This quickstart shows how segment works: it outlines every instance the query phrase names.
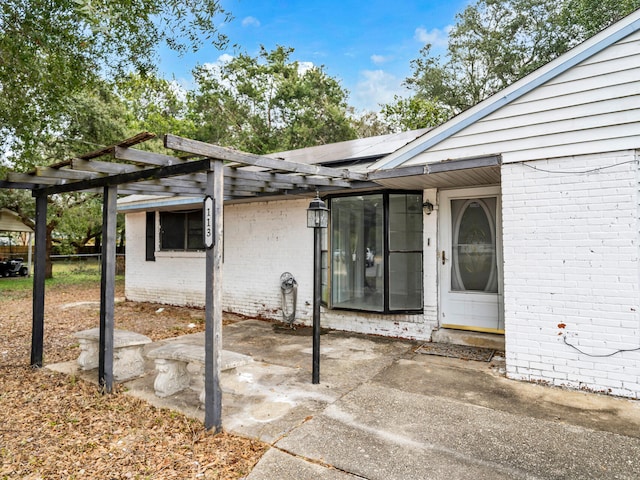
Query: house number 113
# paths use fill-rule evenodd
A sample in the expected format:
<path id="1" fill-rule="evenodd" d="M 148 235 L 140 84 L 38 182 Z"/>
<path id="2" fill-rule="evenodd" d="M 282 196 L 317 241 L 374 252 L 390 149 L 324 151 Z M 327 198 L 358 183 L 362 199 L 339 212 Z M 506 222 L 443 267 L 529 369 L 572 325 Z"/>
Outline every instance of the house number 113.
<path id="1" fill-rule="evenodd" d="M 204 244 L 207 249 L 212 248 L 215 242 L 214 233 L 214 199 L 210 196 L 206 196 L 204 200 L 203 213 L 203 226 Z"/>

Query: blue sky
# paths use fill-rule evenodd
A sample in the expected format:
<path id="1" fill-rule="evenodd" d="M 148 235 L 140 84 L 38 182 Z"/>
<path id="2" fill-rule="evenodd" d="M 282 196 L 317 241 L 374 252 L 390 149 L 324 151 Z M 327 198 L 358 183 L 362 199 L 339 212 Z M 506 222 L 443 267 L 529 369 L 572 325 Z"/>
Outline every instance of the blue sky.
<path id="1" fill-rule="evenodd" d="M 178 57 L 174 52 L 163 52 L 159 70 L 166 78 L 174 78 L 187 87 L 192 84 L 191 69 L 198 64 L 215 63 L 225 56 L 239 53 L 232 45 L 237 45 L 241 51 L 256 56 L 262 44 L 269 50 L 278 45 L 294 48 L 293 60 L 324 66 L 326 73 L 335 78 L 350 92 L 349 103 L 359 110 L 378 110 L 378 104 L 392 101 L 394 94 L 403 95 L 402 81 L 411 74 L 410 61 L 418 57 L 420 50 L 425 43 L 430 43 L 442 52 L 447 40 L 447 30 L 455 21 L 455 16 L 468 4 L 468 0 L 431 1 L 377 0 L 360 1 L 354 0 L 305 1 L 293 0 L 259 1 L 253 0 L 221 0 L 222 7 L 231 12 L 235 19 L 220 28 L 230 39 L 230 47 L 224 52 L 206 46 L 197 53 Z"/>

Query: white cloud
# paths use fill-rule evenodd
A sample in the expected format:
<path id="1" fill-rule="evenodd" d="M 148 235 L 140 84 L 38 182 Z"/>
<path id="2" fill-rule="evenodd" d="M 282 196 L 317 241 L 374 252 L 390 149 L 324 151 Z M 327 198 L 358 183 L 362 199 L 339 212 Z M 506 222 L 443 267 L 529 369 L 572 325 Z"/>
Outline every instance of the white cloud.
<path id="1" fill-rule="evenodd" d="M 217 71 L 223 65 L 230 62 L 234 58 L 231 54 L 224 53 L 217 58 L 214 62 L 207 62 L 203 64 L 203 68 L 204 68 L 210 71 Z"/>
<path id="2" fill-rule="evenodd" d="M 395 95 L 404 96 L 408 93 L 406 88 L 402 86 L 402 79 L 382 70 L 365 70 L 360 72 L 360 79 L 351 95 L 351 103 L 357 110 L 380 111 L 380 104 L 390 103 L 393 99 Z"/>
<path id="3" fill-rule="evenodd" d="M 228 54 L 225 53 L 225 54 L 220 55 L 215 63 L 218 65 L 222 65 L 227 63 L 231 61 L 234 57 L 232 55 Z"/>
<path id="4" fill-rule="evenodd" d="M 259 20 L 254 17 L 250 16 L 248 16 L 243 19 L 241 23 L 243 27 L 248 27 L 252 26 L 255 27 L 259 27 L 261 24 Z"/>
<path id="5" fill-rule="evenodd" d="M 422 27 L 416 28 L 414 36 L 415 39 L 424 44 L 431 44 L 435 48 L 446 48 L 448 43 L 448 35 L 453 27 L 449 25 L 442 30 L 435 28 L 429 31 Z"/>
<path id="6" fill-rule="evenodd" d="M 311 62 L 305 61 L 302 61 L 298 62 L 298 74 L 303 75 L 308 71 L 314 68 L 314 64 Z"/>
<path id="7" fill-rule="evenodd" d="M 387 57 L 380 55 L 379 55 L 373 54 L 375 55 L 371 55 L 370 59 L 374 64 L 379 65 L 391 60 L 391 57 Z"/>

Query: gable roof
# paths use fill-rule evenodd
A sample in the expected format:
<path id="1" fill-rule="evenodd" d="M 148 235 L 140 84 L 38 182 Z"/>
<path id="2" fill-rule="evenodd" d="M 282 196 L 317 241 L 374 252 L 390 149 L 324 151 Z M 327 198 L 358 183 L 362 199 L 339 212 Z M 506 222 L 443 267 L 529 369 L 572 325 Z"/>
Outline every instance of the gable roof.
<path id="1" fill-rule="evenodd" d="M 403 165 L 413 158 L 455 135 L 463 130 L 520 98 L 616 43 L 640 30 L 640 9 L 609 27 L 542 67 L 485 100 L 481 102 L 419 138 L 382 159 L 371 166 L 372 170 L 385 170 L 395 168 Z"/>

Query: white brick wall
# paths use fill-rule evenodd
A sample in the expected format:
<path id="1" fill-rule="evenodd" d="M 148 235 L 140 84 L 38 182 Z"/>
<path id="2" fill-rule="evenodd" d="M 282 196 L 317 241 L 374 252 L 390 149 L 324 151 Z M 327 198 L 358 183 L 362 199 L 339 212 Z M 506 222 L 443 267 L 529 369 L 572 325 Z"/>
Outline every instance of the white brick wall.
<path id="1" fill-rule="evenodd" d="M 130 213 L 126 215 L 126 243 L 127 247 L 126 262 L 125 295 L 128 299 L 135 301 L 150 301 L 169 304 L 184 305 L 202 305 L 204 301 L 204 254 L 193 252 L 174 253 L 164 252 L 156 252 L 156 261 L 150 262 L 145 261 L 145 212 L 140 213 Z"/>
<path id="2" fill-rule="evenodd" d="M 306 211 L 309 199 L 225 205 L 224 232 L 223 301 L 225 310 L 245 315 L 282 320 L 280 278 L 283 272 L 292 272 L 298 283 L 297 322 L 310 325 L 312 321 L 313 279 L 313 230 L 306 228 Z M 126 298 L 136 301 L 149 301 L 180 305 L 204 305 L 204 253 L 182 253 L 156 252 L 156 262 L 145 262 L 145 213 L 131 213 L 126 216 L 127 247 L 126 266 Z M 435 213 L 425 218 L 425 233 L 429 224 L 433 230 L 425 235 L 425 282 L 426 315 L 381 315 L 339 311 L 323 310 L 321 315 L 323 327 L 362 333 L 368 333 L 417 339 L 429 339 L 437 318 L 436 297 L 435 253 L 427 255 L 431 248 L 435 252 Z M 427 248 L 427 237 L 431 238 L 431 246 Z"/>
<path id="3" fill-rule="evenodd" d="M 638 199 L 638 168 L 635 152 L 626 151 L 602 155 L 578 156 L 502 166 L 502 199 L 506 348 L 508 377 L 596 391 L 640 399 L 640 351 L 614 352 L 640 347 L 640 291 Z M 564 343 L 565 339 L 586 353 L 580 353 Z"/>

